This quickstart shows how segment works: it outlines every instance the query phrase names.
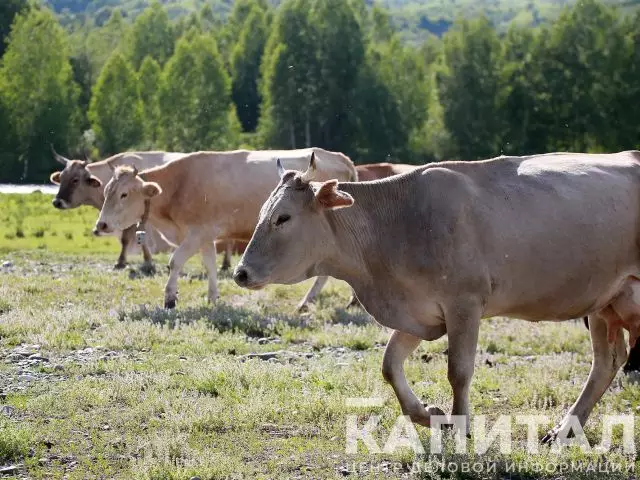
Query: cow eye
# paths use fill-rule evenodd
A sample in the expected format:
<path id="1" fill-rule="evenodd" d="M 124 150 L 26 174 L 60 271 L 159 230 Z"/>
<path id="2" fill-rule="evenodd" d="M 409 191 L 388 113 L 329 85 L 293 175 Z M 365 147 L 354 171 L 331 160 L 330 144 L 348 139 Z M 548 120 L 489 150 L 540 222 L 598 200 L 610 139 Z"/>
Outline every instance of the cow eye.
<path id="1" fill-rule="evenodd" d="M 127 193 L 125 192 L 126 193 L 122 193 L 120 197 L 122 199 L 126 198 L 127 197 Z"/>
<path id="2" fill-rule="evenodd" d="M 79 180 L 78 178 L 74 178 L 72 183 L 76 184 L 80 181 Z"/>
<path id="3" fill-rule="evenodd" d="M 291 219 L 290 215 L 286 214 L 282 214 L 281 216 L 280 214 L 276 220 L 275 225 L 278 226 L 286 222 Z"/>

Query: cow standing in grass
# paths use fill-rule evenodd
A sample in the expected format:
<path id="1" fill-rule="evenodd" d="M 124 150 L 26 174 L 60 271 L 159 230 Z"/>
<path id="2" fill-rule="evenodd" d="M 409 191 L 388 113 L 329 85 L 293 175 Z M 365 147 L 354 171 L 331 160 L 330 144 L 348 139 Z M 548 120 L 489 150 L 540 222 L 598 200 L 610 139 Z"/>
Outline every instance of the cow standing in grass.
<path id="1" fill-rule="evenodd" d="M 204 152 L 191 154 L 169 163 L 140 172 L 127 166 L 118 168 L 105 188 L 105 200 L 94 231 L 98 234 L 109 233 L 137 223 L 145 213 L 145 203 L 148 203 L 148 224 L 156 228 L 177 247 L 170 260 L 170 272 L 165 291 L 164 305 L 167 309 L 175 307 L 177 296 L 177 279 L 186 261 L 200 250 L 209 276 L 208 299 L 213 302 L 218 296 L 215 266 L 215 239 L 248 241 L 255 227 L 261 206 L 277 183 L 276 158 L 280 157 L 290 168 L 304 168 L 310 156 L 317 158 L 319 178 L 330 179 L 357 180 L 357 173 L 350 159 L 341 153 L 330 152 L 317 148 L 300 150 L 278 151 L 262 151 Z M 327 277 L 319 277 L 298 307 L 302 308 L 314 299 L 326 281 Z"/>
<path id="2" fill-rule="evenodd" d="M 104 186 L 109 180 L 113 173 L 113 168 L 120 165 L 134 165 L 138 168 L 147 168 L 165 163 L 181 157 L 184 153 L 154 152 L 128 152 L 117 154 L 105 160 L 92 163 L 82 160 L 71 160 L 57 154 L 54 149 L 53 153 L 56 160 L 64 166 L 64 170 L 54 172 L 50 177 L 51 182 L 60 186 L 58 191 L 52 202 L 53 206 L 58 209 L 71 209 L 86 205 L 100 209 L 104 201 Z M 152 253 L 167 251 L 171 248 L 155 230 L 151 230 L 142 246 L 144 261 L 143 270 L 153 271 Z M 120 238 L 121 249 L 115 269 L 123 269 L 127 263 L 127 252 L 130 248 L 135 246 L 135 224 L 111 233 Z"/>
<path id="3" fill-rule="evenodd" d="M 628 356 L 621 327 L 631 330 L 631 344 L 640 330 L 640 151 L 611 154 L 558 153 L 523 157 L 505 157 L 477 162 L 447 162 L 426 165 L 409 173 L 374 182 L 349 183 L 313 181 L 313 163 L 305 173 L 281 170 L 281 180 L 261 210 L 258 225 L 233 275 L 240 286 L 256 289 L 272 283 L 291 284 L 316 275 L 330 275 L 350 283 L 364 307 L 379 322 L 393 330 L 383 358 L 382 375 L 392 385 L 404 414 L 420 425 L 430 426 L 432 416 L 443 412 L 437 407 L 424 407 L 406 381 L 403 363 L 423 340 L 434 340 L 448 334 L 448 376 L 453 392 L 452 414 L 466 417 L 468 430 L 469 395 L 481 318 L 500 315 L 533 321 L 574 319 L 588 314 L 593 352 L 592 367 L 585 386 L 566 416 L 543 440 L 568 437 L 574 416 L 582 426 Z"/>

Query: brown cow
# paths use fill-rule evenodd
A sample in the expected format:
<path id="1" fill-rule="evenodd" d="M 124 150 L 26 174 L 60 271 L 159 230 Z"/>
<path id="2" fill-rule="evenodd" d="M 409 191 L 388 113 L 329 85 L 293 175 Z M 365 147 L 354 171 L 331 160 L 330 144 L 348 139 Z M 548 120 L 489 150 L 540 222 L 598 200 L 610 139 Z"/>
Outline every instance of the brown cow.
<path id="1" fill-rule="evenodd" d="M 418 167 L 417 165 L 399 164 L 385 162 L 383 163 L 357 165 L 356 169 L 358 173 L 358 181 L 371 181 L 384 178 L 391 176 L 408 172 Z"/>
<path id="2" fill-rule="evenodd" d="M 315 148 L 301 150 L 279 151 L 263 151 L 203 152 L 191 154 L 164 165 L 149 169 L 139 173 L 131 168 L 119 167 L 105 188 L 105 200 L 94 231 L 99 234 L 125 228 L 139 221 L 145 211 L 145 202 L 149 200 L 149 223 L 163 233 L 167 239 L 178 246 L 170 259 L 170 274 L 165 290 L 165 307 L 174 308 L 177 296 L 177 280 L 184 263 L 200 250 L 209 275 L 208 299 L 213 302 L 218 296 L 215 266 L 215 239 L 248 241 L 258 219 L 260 208 L 277 182 L 276 158 L 280 157 L 290 167 L 303 169 L 311 155 L 317 158 L 319 176 L 324 179 L 335 178 L 357 180 L 357 174 L 351 160 L 343 154 Z M 299 306 L 302 307 L 313 300 L 326 281 L 326 277 L 319 277 Z M 171 239 L 165 232 L 173 234 Z"/>
<path id="3" fill-rule="evenodd" d="M 437 407 L 425 408 L 407 383 L 402 364 L 423 340 L 433 340 L 448 334 L 448 377 L 453 390 L 453 414 L 465 418 L 468 430 L 469 392 L 481 318 L 500 315 L 533 321 L 574 319 L 588 314 L 594 361 L 585 386 L 563 419 L 543 440 L 566 439 L 576 418 L 582 426 L 628 356 L 619 325 L 630 328 L 634 342 L 640 313 L 638 279 L 640 275 L 640 151 L 613 154 L 558 153 L 523 157 L 506 157 L 476 162 L 445 162 L 426 165 L 408 173 L 377 182 L 349 183 L 308 181 L 313 177 L 313 165 L 303 174 L 287 171 L 261 210 L 259 223 L 233 275 L 238 285 L 257 289 L 272 283 L 291 284 L 315 275 L 329 275 L 349 282 L 366 310 L 380 323 L 394 330 L 386 349 L 382 366 L 384 378 L 392 385 L 404 413 L 415 422 L 430 427 L 432 416 L 443 412 Z M 611 318 L 605 312 L 610 306 L 621 319 Z"/>
<path id="4" fill-rule="evenodd" d="M 57 153 L 52 147 L 54 158 L 64 166 L 64 170 L 55 172 L 50 177 L 51 182 L 60 186 L 58 191 L 52 202 L 53 206 L 58 209 L 71 209 L 86 205 L 101 209 L 104 199 L 104 186 L 111 177 L 113 172 L 112 167 L 119 165 L 135 165 L 139 168 L 147 168 L 168 162 L 185 155 L 181 153 L 161 152 L 126 152 L 114 155 L 102 161 L 92 163 L 82 160 L 71 160 Z M 169 246 L 155 230 L 151 230 L 142 246 L 144 260 L 143 269 L 153 270 L 151 252 L 169 251 Z M 126 266 L 127 251 L 135 248 L 135 224 L 112 234 L 120 237 L 121 249 L 115 268 L 120 269 Z"/>

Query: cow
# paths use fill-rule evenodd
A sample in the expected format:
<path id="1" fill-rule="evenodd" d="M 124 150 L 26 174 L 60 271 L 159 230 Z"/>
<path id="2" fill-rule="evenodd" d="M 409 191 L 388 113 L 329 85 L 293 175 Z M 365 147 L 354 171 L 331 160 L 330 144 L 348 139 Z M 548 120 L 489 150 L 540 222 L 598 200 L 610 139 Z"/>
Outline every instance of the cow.
<path id="1" fill-rule="evenodd" d="M 234 272 L 234 281 L 243 288 L 258 289 L 270 284 L 292 284 L 316 275 L 329 275 L 350 283 L 365 309 L 381 324 L 393 330 L 383 356 L 382 375 L 394 390 L 403 412 L 415 423 L 430 427 L 433 415 L 443 415 L 441 408 L 423 406 L 406 381 L 403 363 L 423 340 L 434 340 L 448 334 L 448 378 L 453 391 L 452 413 L 465 419 L 468 434 L 469 392 L 481 318 L 501 315 L 536 322 L 546 320 L 563 321 L 588 316 L 593 353 L 592 367 L 583 390 L 562 420 L 541 439 L 546 443 L 567 438 L 576 419 L 582 426 L 628 356 L 623 335 L 617 332 L 617 321 L 605 312 L 611 306 L 636 336 L 640 302 L 637 295 L 640 269 L 640 151 L 629 151 L 612 154 L 555 153 L 520 157 L 503 157 L 475 162 L 447 162 L 428 164 L 407 173 L 374 182 L 315 181 L 312 162 L 304 173 L 280 169 L 281 180 L 262 207 L 256 229 Z"/>
<path id="2" fill-rule="evenodd" d="M 100 209 L 104 200 L 103 186 L 111 177 L 113 172 L 112 167 L 116 165 L 135 165 L 140 168 L 146 168 L 164 163 L 182 157 L 185 153 L 157 152 L 127 152 L 114 155 L 102 161 L 91 163 L 84 160 L 71 160 L 57 153 L 52 146 L 52 152 L 56 160 L 64 166 L 63 170 L 52 173 L 50 177 L 51 182 L 60 186 L 58 191 L 52 202 L 54 207 L 62 210 L 75 208 L 80 206 L 87 205 Z M 153 271 L 152 252 L 168 251 L 169 245 L 153 230 L 142 246 L 144 261 L 142 270 Z M 127 250 L 134 246 L 136 226 L 133 225 L 113 234 L 120 237 L 121 249 L 117 262 L 114 268 L 119 269 L 125 268 L 127 264 Z M 149 241 L 151 249 L 146 245 Z"/>
<path id="3" fill-rule="evenodd" d="M 384 163 L 357 165 L 356 167 L 359 181 L 372 181 L 407 172 L 417 168 L 417 165 L 400 164 L 396 164 L 385 162 Z M 628 359 L 624 366 L 625 373 L 640 371 L 640 344 L 630 348 Z M 359 305 L 357 299 L 354 295 L 349 304 L 350 307 Z M 584 316 L 584 324 L 588 329 L 588 319 Z"/>
<path id="4" fill-rule="evenodd" d="M 209 276 L 208 298 L 212 303 L 218 296 L 215 266 L 215 239 L 248 241 L 256 224 L 261 206 L 279 180 L 275 168 L 277 157 L 292 168 L 304 168 L 310 156 L 317 159 L 319 177 L 326 179 L 335 178 L 357 181 L 357 173 L 350 159 L 345 155 L 316 148 L 299 150 L 281 151 L 255 151 L 241 150 L 226 152 L 201 152 L 188 155 L 165 165 L 154 167 L 140 172 L 128 167 L 119 167 L 105 188 L 105 199 L 94 232 L 100 234 L 126 228 L 140 220 L 148 204 L 148 223 L 164 233 L 171 230 L 177 234 L 168 240 L 177 245 L 169 264 L 170 273 L 165 289 L 164 302 L 165 308 L 175 308 L 177 296 L 177 280 L 185 262 L 200 250 Z M 299 310 L 313 300 L 326 281 L 326 277 L 319 277 L 300 304 Z"/>
<path id="5" fill-rule="evenodd" d="M 355 166 L 358 173 L 358 181 L 372 181 L 407 172 L 417 168 L 417 165 L 399 164 L 395 164 L 386 162 L 380 163 L 359 165 Z"/>

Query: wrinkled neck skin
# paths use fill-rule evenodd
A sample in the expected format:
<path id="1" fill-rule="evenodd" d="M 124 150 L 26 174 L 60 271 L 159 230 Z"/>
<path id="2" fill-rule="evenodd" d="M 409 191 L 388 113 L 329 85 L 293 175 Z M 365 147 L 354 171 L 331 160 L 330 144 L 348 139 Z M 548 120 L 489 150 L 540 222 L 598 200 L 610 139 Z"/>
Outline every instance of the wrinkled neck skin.
<path id="1" fill-rule="evenodd" d="M 159 227 L 163 233 L 169 235 L 167 228 L 176 228 L 170 215 L 171 211 L 170 204 L 174 196 L 175 182 L 166 181 L 166 169 L 158 167 L 143 171 L 138 175 L 146 182 L 155 182 L 159 184 L 162 189 L 162 193 L 150 199 L 147 225 L 154 224 Z M 179 242 L 179 239 L 171 235 L 167 239 L 172 243 Z"/>
<path id="2" fill-rule="evenodd" d="M 381 184 L 340 183 L 337 188 L 351 194 L 355 201 L 352 207 L 325 211 L 325 217 L 332 235 L 326 246 L 324 258 L 314 267 L 314 275 L 326 275 L 346 281 L 354 288 L 360 300 L 366 306 L 367 294 L 371 294 L 375 274 L 379 279 L 379 272 L 387 270 L 386 257 L 382 251 L 379 227 L 388 224 L 399 204 L 404 181 L 391 183 L 385 182 Z"/>
<path id="3" fill-rule="evenodd" d="M 85 190 L 88 192 L 85 199 L 81 203 L 89 205 L 101 210 L 104 202 L 104 189 L 106 185 L 111 178 L 112 173 L 108 166 L 102 165 L 96 165 L 93 169 L 91 163 L 87 167 L 91 175 L 94 175 L 102 181 L 102 187 L 92 188 Z"/>
<path id="4" fill-rule="evenodd" d="M 86 204 L 94 207 L 100 211 L 104 202 L 104 185 L 103 187 L 93 188 L 89 191 L 92 192 L 86 196 L 88 197 L 81 203 Z"/>

